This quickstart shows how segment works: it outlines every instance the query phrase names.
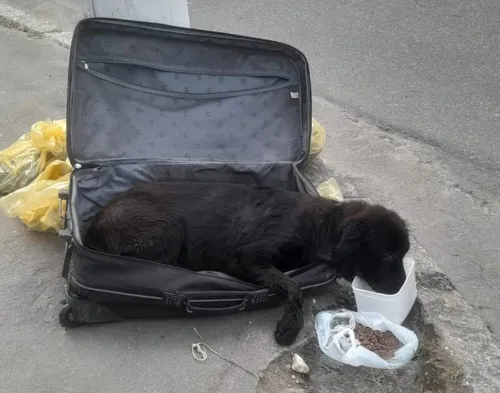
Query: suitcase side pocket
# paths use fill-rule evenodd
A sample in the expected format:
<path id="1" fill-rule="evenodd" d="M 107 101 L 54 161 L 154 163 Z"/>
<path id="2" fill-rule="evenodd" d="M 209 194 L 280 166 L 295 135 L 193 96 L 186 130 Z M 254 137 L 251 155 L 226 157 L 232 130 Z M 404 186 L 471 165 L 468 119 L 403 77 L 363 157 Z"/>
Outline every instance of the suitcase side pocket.
<path id="1" fill-rule="evenodd" d="M 119 77 L 93 68 L 86 61 L 82 61 L 76 66 L 80 69 L 102 80 L 127 88 L 146 93 L 182 99 L 197 99 L 201 100 L 220 99 L 239 96 L 263 93 L 297 85 L 297 81 L 278 75 L 269 75 L 263 76 L 256 73 L 255 78 L 263 82 L 264 86 L 245 88 L 248 82 L 248 78 L 253 78 L 252 76 L 242 77 L 238 77 L 240 81 L 239 83 L 241 88 L 219 92 L 211 92 L 215 88 L 210 87 L 203 93 L 190 91 L 190 87 L 186 86 L 184 92 L 169 90 L 168 84 L 163 84 L 159 81 L 155 85 L 164 87 L 162 89 L 155 87 L 150 87 L 128 81 L 123 77 Z M 210 75 L 219 78 L 224 78 L 228 76 L 222 76 Z M 144 67 L 147 69 L 156 70 L 156 68 L 148 67 Z M 173 73 L 174 80 L 177 74 Z M 190 73 L 186 73 L 195 76 L 197 76 Z M 149 81 L 150 85 L 154 84 Z M 115 66 L 121 64 L 117 63 Z"/>
<path id="2" fill-rule="evenodd" d="M 243 311 L 249 307 L 253 307 L 267 303 L 269 296 L 269 289 L 263 289 L 250 292 L 245 295 L 240 299 L 239 298 L 231 299 L 224 299 L 224 297 L 216 296 L 214 294 L 213 298 L 207 297 L 207 293 L 205 293 L 202 299 L 192 295 L 164 292 L 162 297 L 166 305 L 180 307 L 184 307 L 186 312 L 189 314 L 216 314 L 238 312 Z"/>

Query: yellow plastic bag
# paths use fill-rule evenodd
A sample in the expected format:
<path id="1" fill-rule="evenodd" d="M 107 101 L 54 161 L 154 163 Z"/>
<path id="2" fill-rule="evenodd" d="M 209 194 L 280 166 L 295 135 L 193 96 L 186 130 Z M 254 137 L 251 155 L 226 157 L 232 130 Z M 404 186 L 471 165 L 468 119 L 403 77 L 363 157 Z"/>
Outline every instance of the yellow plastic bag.
<path id="1" fill-rule="evenodd" d="M 311 159 L 318 156 L 322 151 L 326 141 L 326 131 L 324 127 L 318 122 L 313 118 L 312 121 L 312 131 L 310 147 L 309 156 L 308 158 Z"/>
<path id="2" fill-rule="evenodd" d="M 25 134 L 9 147 L 0 152 L 0 194 L 8 194 L 29 184 L 42 172 L 49 163 L 55 159 L 65 160 L 67 158 L 66 147 L 66 120 L 53 121 L 48 120 L 38 122 L 32 125 L 30 132 Z"/>
<path id="3" fill-rule="evenodd" d="M 325 198 L 334 200 L 339 201 L 343 201 L 343 197 L 339 186 L 335 178 L 332 177 L 318 185 L 317 190 L 320 196 Z"/>
<path id="4" fill-rule="evenodd" d="M 0 151 L 0 194 L 7 194 L 13 191 L 29 184 L 37 176 L 38 172 L 37 164 L 41 153 L 34 147 L 29 134 L 25 134 L 7 149 Z"/>
<path id="5" fill-rule="evenodd" d="M 32 125 L 30 133 L 30 136 L 34 146 L 41 152 L 46 154 L 49 153 L 53 156 L 59 159 L 66 159 L 66 119 L 53 121 L 50 120 L 37 122 Z"/>
<path id="6" fill-rule="evenodd" d="M 71 164 L 67 161 L 53 160 L 45 169 L 32 183 L 5 196 L 0 199 L 0 207 L 8 217 L 17 217 L 31 230 L 43 232 L 56 232 L 62 227 L 62 219 L 60 216 L 59 191 L 68 189 L 69 183 L 69 179 L 72 169 Z"/>

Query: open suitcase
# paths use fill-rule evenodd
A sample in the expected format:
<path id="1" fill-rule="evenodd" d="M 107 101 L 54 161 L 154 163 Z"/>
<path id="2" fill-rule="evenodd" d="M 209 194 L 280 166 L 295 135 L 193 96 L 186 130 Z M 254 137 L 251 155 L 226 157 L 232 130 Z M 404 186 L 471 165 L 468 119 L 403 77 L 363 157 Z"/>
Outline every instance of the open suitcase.
<path id="1" fill-rule="evenodd" d="M 65 327 L 74 327 L 81 324 L 116 321 L 128 318 L 160 317 L 183 314 L 208 315 L 268 307 L 276 304 L 278 298 L 266 289 L 217 272 L 195 272 L 147 261 L 104 254 L 86 248 L 82 243 L 87 221 L 113 197 L 129 188 L 137 181 L 212 181 L 256 184 L 285 187 L 299 192 L 316 194 L 316 190 L 297 167 L 307 159 L 311 134 L 311 91 L 308 64 L 303 54 L 291 46 L 260 39 L 140 22 L 95 18 L 81 21 L 75 29 L 70 53 L 67 110 L 67 147 L 69 157 L 74 168 L 68 192 L 61 195 L 65 225 L 61 233 L 66 242 L 63 276 L 67 281 L 67 301 L 60 314 L 60 322 Z M 335 270 L 319 261 L 299 270 L 287 273 L 299 282 L 303 290 L 327 284 L 335 278 Z"/>

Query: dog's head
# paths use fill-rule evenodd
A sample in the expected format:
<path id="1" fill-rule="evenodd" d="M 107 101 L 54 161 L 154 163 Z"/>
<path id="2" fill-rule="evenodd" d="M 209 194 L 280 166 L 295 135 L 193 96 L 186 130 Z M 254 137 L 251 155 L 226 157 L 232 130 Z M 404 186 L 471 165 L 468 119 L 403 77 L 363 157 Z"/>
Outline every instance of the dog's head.
<path id="1" fill-rule="evenodd" d="M 408 231 L 404 220 L 395 212 L 378 205 L 371 205 L 362 203 L 347 207 L 346 211 L 348 212 L 338 226 L 337 237 L 338 241 L 334 250 L 334 256 L 340 264 L 340 275 L 351 282 L 357 274 L 362 277 L 375 291 L 390 294 L 398 293 L 406 278 L 403 262 L 403 258 L 408 251 L 410 245 Z M 353 211 L 349 212 L 350 207 Z"/>

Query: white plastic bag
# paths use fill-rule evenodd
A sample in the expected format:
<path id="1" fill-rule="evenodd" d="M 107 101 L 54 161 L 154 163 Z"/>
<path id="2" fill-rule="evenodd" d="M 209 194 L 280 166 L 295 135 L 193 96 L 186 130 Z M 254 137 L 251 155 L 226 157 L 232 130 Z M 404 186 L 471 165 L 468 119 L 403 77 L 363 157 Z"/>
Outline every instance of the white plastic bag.
<path id="1" fill-rule="evenodd" d="M 335 360 L 355 367 L 362 366 L 383 369 L 396 369 L 408 363 L 413 357 L 417 350 L 418 344 L 418 339 L 415 333 L 404 327 L 393 323 L 380 314 L 371 312 L 354 312 L 346 310 L 337 310 L 333 311 L 324 311 L 317 314 L 315 320 L 315 326 L 320 349 L 329 357 Z M 354 329 L 357 323 L 378 331 L 390 331 L 402 343 L 402 347 L 396 351 L 393 358 L 386 360 L 359 344 L 355 337 Z"/>

